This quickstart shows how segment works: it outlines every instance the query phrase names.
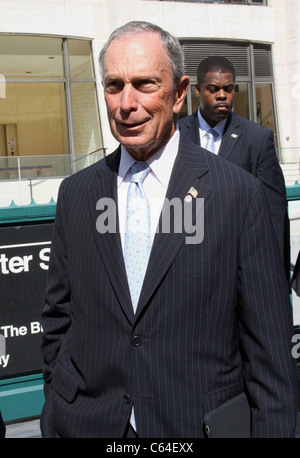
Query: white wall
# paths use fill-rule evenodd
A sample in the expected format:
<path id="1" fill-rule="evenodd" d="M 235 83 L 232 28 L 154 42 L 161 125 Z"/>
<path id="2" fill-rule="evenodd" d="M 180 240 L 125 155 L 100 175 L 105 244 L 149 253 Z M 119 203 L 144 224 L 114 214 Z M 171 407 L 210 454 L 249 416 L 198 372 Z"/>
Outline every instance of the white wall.
<path id="1" fill-rule="evenodd" d="M 282 129 L 291 139 L 285 143 L 292 148 L 300 146 L 300 63 L 300 49 L 299 45 L 300 35 L 300 3 L 296 0 L 286 0 L 286 46 L 285 50 L 286 64 L 286 70 L 285 79 L 278 80 L 277 91 L 278 97 L 282 102 L 279 112 L 285 114 L 284 104 L 288 106 L 288 114 L 284 119 L 284 116 L 281 117 Z M 290 154 L 292 159 L 295 161 L 299 158 L 299 154 L 294 148 Z"/>

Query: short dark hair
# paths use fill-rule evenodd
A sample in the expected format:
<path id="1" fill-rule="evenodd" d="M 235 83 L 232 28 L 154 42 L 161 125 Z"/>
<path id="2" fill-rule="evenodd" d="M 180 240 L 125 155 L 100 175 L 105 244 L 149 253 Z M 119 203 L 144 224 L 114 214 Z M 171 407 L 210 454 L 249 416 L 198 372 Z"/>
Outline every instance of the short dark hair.
<path id="1" fill-rule="evenodd" d="M 210 56 L 201 61 L 197 69 L 197 80 L 199 87 L 203 84 L 205 77 L 208 72 L 216 72 L 223 73 L 227 72 L 232 74 L 235 81 L 236 75 L 235 68 L 231 62 L 226 58 L 222 56 Z"/>

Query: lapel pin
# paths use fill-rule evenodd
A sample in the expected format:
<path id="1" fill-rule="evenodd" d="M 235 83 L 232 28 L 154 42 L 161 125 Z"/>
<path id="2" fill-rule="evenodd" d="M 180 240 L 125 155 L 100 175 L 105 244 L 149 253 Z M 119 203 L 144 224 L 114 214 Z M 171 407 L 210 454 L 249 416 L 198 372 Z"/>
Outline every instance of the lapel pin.
<path id="1" fill-rule="evenodd" d="M 185 200 L 185 202 L 189 203 L 189 201 L 190 203 L 192 199 L 191 195 L 187 194 L 189 195 L 186 195 Z"/>
<path id="2" fill-rule="evenodd" d="M 197 197 L 198 193 L 198 191 L 193 187 L 191 187 L 188 193 L 190 194 L 195 198 Z"/>
<path id="3" fill-rule="evenodd" d="M 233 138 L 237 138 L 238 136 L 239 135 L 232 133 L 234 134 L 231 134 L 232 139 Z"/>

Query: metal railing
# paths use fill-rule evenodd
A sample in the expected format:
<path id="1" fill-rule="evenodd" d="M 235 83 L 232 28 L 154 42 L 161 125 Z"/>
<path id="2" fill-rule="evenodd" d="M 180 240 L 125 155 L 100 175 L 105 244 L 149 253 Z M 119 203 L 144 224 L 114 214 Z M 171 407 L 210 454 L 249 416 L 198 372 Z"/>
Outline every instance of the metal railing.
<path id="1" fill-rule="evenodd" d="M 68 176 L 96 162 L 105 156 L 105 150 L 101 152 L 97 152 L 85 155 L 60 155 L 26 156 L 22 156 L 0 157 L 0 181 L 7 180 L 19 180 L 43 178 L 63 177 Z"/>
<path id="2" fill-rule="evenodd" d="M 93 153 L 84 155 L 58 155 L 36 156 L 22 156 L 0 157 L 0 207 L 6 207 L 12 204 L 21 205 L 27 205 L 34 201 L 38 203 L 47 203 L 52 199 L 56 200 L 60 184 L 62 179 L 75 173 L 102 159 L 105 155 L 105 149 Z"/>
<path id="3" fill-rule="evenodd" d="M 88 154 L 62 155 L 22 156 L 0 157 L 0 207 L 6 207 L 10 205 L 12 201 L 17 205 L 28 205 L 33 199 L 38 203 L 47 203 L 53 198 L 55 201 L 60 183 L 62 179 L 102 159 L 106 155 L 105 148 Z M 281 148 L 277 150 L 277 154 L 283 169 L 287 186 L 292 185 L 297 181 L 300 182 L 299 166 L 300 148 Z"/>
<path id="4" fill-rule="evenodd" d="M 61 177 L 68 176 L 94 163 L 106 156 L 106 151 L 103 147 L 102 149 L 88 154 L 63 155 L 19 156 L 0 157 L 0 181 L 13 180 L 18 180 Z M 280 163 L 284 166 L 288 164 L 293 167 L 297 174 L 297 179 L 300 179 L 299 172 L 300 148 L 278 148 L 277 153 Z"/>

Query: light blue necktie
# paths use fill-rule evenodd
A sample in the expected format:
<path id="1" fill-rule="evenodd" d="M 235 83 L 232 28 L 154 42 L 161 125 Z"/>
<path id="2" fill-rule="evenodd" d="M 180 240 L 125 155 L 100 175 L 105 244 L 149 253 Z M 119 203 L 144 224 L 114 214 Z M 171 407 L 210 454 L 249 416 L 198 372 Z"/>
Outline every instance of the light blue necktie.
<path id="1" fill-rule="evenodd" d="M 215 140 L 217 139 L 218 135 L 218 133 L 213 129 L 209 129 L 206 134 L 207 140 L 207 144 L 206 142 L 205 148 L 213 153 L 215 153 Z"/>
<path id="2" fill-rule="evenodd" d="M 135 162 L 131 168 L 131 181 L 128 192 L 127 200 L 126 227 L 124 243 L 124 257 L 134 313 L 136 309 L 151 249 L 151 236 L 150 213 L 147 197 L 143 188 L 143 182 L 145 178 L 150 171 L 150 168 L 146 162 Z"/>

